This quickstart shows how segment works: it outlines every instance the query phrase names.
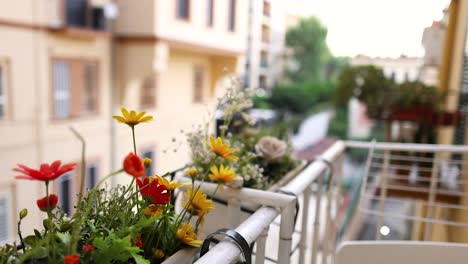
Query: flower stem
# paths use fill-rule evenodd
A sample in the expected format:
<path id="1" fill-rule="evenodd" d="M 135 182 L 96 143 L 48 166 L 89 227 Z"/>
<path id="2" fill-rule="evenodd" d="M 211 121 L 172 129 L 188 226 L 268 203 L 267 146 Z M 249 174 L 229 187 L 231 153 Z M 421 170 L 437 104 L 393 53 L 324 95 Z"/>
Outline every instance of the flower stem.
<path id="1" fill-rule="evenodd" d="M 134 126 L 131 126 L 132 131 L 133 145 L 134 150 L 134 154 L 137 155 L 136 147 L 136 143 L 135 132 Z"/>
<path id="2" fill-rule="evenodd" d="M 46 189 L 46 207 L 48 218 L 51 222 L 52 221 L 52 217 L 50 204 L 49 199 L 49 181 L 45 181 Z"/>
<path id="3" fill-rule="evenodd" d="M 21 246 L 22 246 L 23 254 L 25 253 L 25 246 L 21 231 L 21 218 L 18 222 L 17 227 L 18 237 L 19 235 Z"/>

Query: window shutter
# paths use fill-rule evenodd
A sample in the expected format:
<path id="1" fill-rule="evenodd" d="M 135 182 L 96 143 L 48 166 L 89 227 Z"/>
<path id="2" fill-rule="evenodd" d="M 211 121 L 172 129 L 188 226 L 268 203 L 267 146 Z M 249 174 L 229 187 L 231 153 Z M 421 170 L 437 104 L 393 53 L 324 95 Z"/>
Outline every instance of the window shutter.
<path id="1" fill-rule="evenodd" d="M 0 65 L 0 119 L 4 117 L 5 115 L 5 108 L 6 100 L 5 95 L 4 80 L 5 76 L 3 67 L 4 66 Z"/>
<path id="2" fill-rule="evenodd" d="M 54 116 L 57 118 L 65 118 L 69 117 L 71 112 L 70 99 L 70 66 L 67 62 L 63 61 L 55 61 L 53 67 L 54 103 Z"/>
<path id="3" fill-rule="evenodd" d="M 157 84 L 156 77 L 154 74 L 145 79 L 141 87 L 140 94 L 140 104 L 142 108 L 151 108 L 156 106 L 156 89 Z"/>
<path id="4" fill-rule="evenodd" d="M 202 102 L 203 98 L 204 77 L 204 70 L 203 66 L 198 65 L 194 67 L 193 86 L 194 94 L 193 101 L 196 102 Z"/>
<path id="5" fill-rule="evenodd" d="M 83 82 L 82 93 L 83 94 L 81 104 L 81 108 L 83 113 L 96 113 L 98 110 L 99 97 L 98 84 L 98 70 L 97 63 L 91 62 L 82 62 L 82 78 Z"/>

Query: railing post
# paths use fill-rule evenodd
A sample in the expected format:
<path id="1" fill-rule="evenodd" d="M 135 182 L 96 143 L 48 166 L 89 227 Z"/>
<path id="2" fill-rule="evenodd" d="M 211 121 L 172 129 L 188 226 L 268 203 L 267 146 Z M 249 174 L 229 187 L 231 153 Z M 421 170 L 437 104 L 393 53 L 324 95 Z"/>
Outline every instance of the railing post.
<path id="1" fill-rule="evenodd" d="M 318 183 L 316 199 L 316 203 L 315 214 L 314 218 L 313 229 L 312 246 L 311 259 L 310 263 L 312 264 L 316 264 L 317 262 L 317 255 L 319 239 L 319 235 L 320 229 L 319 231 L 320 221 L 321 204 L 323 189 L 324 175 L 323 174 L 319 176 Z"/>
<path id="2" fill-rule="evenodd" d="M 262 232 L 257 240 L 256 247 L 256 251 L 255 258 L 256 256 L 255 263 L 258 264 L 262 264 L 265 262 L 265 258 L 266 240 L 268 235 L 269 227 L 268 225 Z"/>
<path id="3" fill-rule="evenodd" d="M 229 228 L 233 228 L 237 227 L 240 223 L 241 205 L 240 201 L 239 199 L 235 197 L 231 197 L 228 201 L 227 209 L 228 211 L 228 220 Z"/>
<path id="4" fill-rule="evenodd" d="M 280 241 L 279 240 L 278 259 L 278 264 L 286 264 L 290 263 L 291 252 L 292 248 L 292 235 L 294 231 L 294 220 L 295 200 L 294 203 L 291 203 L 284 208 L 281 213 L 281 219 L 279 235 Z"/>
<path id="5" fill-rule="evenodd" d="M 384 154 L 384 160 L 381 177 L 380 184 L 380 190 L 381 198 L 379 201 L 379 209 L 380 215 L 379 213 L 376 229 L 376 240 L 380 240 L 381 238 L 380 228 L 384 223 L 384 212 L 385 202 L 387 194 L 387 186 L 388 174 L 390 155 L 390 151 L 385 149 Z"/>
<path id="6" fill-rule="evenodd" d="M 329 176 L 328 188 L 327 195 L 327 204 L 325 212 L 326 212 L 325 229 L 323 243 L 322 260 L 321 264 L 325 264 L 328 263 L 328 258 L 330 243 L 330 235 L 332 224 L 332 218 L 331 213 L 333 201 L 333 191 L 334 193 L 333 184 L 335 179 L 333 171 L 330 171 Z"/>
<path id="7" fill-rule="evenodd" d="M 434 156 L 432 164 L 431 177 L 430 187 L 427 207 L 427 211 L 426 218 L 430 220 L 433 216 L 434 206 L 436 196 L 438 179 L 438 166 L 437 162 L 440 154 L 438 151 L 434 153 Z M 429 241 L 431 236 L 431 231 L 432 225 L 430 221 L 426 221 L 425 225 L 424 238 L 425 241 Z"/>
<path id="8" fill-rule="evenodd" d="M 335 259 L 336 244 L 338 225 L 337 219 L 341 205 L 342 199 L 342 187 L 344 160 L 345 156 L 343 152 L 337 159 L 335 163 L 336 164 L 336 169 L 334 170 L 336 175 L 334 176 L 337 178 L 336 185 L 335 208 L 335 216 L 333 219 L 333 229 L 331 241 L 331 263 L 334 263 Z"/>
<path id="9" fill-rule="evenodd" d="M 299 264 L 303 264 L 305 261 L 305 255 L 307 248 L 307 235 L 308 229 L 309 203 L 311 194 L 311 190 L 310 187 L 309 187 L 304 190 L 303 199 L 302 212 L 301 235 L 299 245 Z"/>

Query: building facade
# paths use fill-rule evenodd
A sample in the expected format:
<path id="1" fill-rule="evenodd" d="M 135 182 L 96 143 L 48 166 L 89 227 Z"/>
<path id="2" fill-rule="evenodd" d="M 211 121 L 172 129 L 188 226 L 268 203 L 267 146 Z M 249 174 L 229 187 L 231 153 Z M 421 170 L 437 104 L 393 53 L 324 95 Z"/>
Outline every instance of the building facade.
<path id="1" fill-rule="evenodd" d="M 246 74 L 245 82 L 248 87 L 255 88 L 270 89 L 277 82 L 281 79 L 283 73 L 284 65 L 285 36 L 286 28 L 286 4 L 282 1 L 263 0 L 259 1 L 255 0 L 249 0 L 248 16 L 247 49 L 245 74 Z"/>
<path id="2" fill-rule="evenodd" d="M 203 122 L 207 109 L 212 110 L 215 94 L 227 76 L 242 70 L 245 48 L 246 22 L 240 18 L 247 16 L 247 0 L 200 1 L 180 0 L 139 0 L 137 4 L 130 0 L 54 0 L 48 1 L 20 0 L 2 2 L 0 11 L 0 118 L 0 165 L 0 242 L 10 241 L 16 234 L 14 226 L 20 209 L 29 208 L 29 214 L 24 224 L 26 234 L 41 225 L 42 214 L 36 207 L 36 200 L 45 195 L 44 183 L 14 180 L 15 173 L 10 170 L 19 162 L 36 169 L 41 163 L 59 160 L 79 163 L 81 158 L 81 144 L 68 127 L 73 126 L 86 140 L 86 168 L 79 168 L 55 181 L 51 190 L 60 197 L 59 204 L 68 212 L 72 212 L 78 186 L 80 169 L 86 169 L 86 186 L 91 187 L 113 169 L 120 169 L 123 157 L 132 151 L 131 132 L 125 125 L 117 124 L 110 117 L 119 113 L 120 105 L 153 114 L 156 121 L 136 127 L 138 154 L 154 159 L 152 173 L 162 174 L 188 162 L 188 150 L 171 139 L 183 140 L 181 130 L 190 130 L 193 124 Z M 125 182 L 130 177 L 123 175 L 111 183 Z M 169 148 L 171 153 L 163 154 Z"/>

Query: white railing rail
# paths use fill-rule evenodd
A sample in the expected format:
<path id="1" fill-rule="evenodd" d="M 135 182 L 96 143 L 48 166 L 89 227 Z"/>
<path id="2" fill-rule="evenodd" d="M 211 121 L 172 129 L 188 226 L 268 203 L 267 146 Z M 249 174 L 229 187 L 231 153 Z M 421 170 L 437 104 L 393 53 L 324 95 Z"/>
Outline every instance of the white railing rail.
<path id="1" fill-rule="evenodd" d="M 234 210 L 228 215 L 240 214 L 240 202 L 250 202 L 261 203 L 266 206 L 273 206 L 277 208 L 280 205 L 279 212 L 272 207 L 264 207 L 258 210 L 235 229 L 249 243 L 256 241 L 257 247 L 255 263 L 265 263 L 265 242 L 269 226 L 280 213 L 281 215 L 279 235 L 278 263 L 290 263 L 290 258 L 292 251 L 292 238 L 294 231 L 294 203 L 297 197 L 302 197 L 303 201 L 301 209 L 302 213 L 300 233 L 299 252 L 299 263 L 317 263 L 319 234 L 320 210 L 322 206 L 322 196 L 325 183 L 324 179 L 329 168 L 327 164 L 342 162 L 345 146 L 344 142 L 338 141 L 316 160 L 309 165 L 286 185 L 280 188 L 282 191 L 295 195 L 281 195 L 281 199 L 291 198 L 283 207 L 274 196 L 281 194 L 259 191 L 246 188 L 238 190 L 231 190 L 231 195 L 226 192 L 229 210 Z M 326 263 L 332 259 L 335 248 L 336 224 L 332 215 L 340 201 L 340 188 L 330 188 L 327 194 L 326 217 L 326 229 L 322 241 L 326 241 L 321 252 L 322 259 L 321 263 Z M 196 263 L 231 263 L 242 253 L 237 246 L 227 240 L 221 242 L 212 248 L 209 252 L 199 259 Z M 305 261 L 308 240 L 309 204 L 312 195 L 312 186 L 318 182 L 318 192 L 315 206 L 316 210 L 313 228 L 310 261 Z M 335 177 L 330 177 L 329 187 L 341 182 L 340 163 L 333 169 Z M 205 183 L 202 187 L 210 191 L 214 187 Z M 248 193 L 252 195 L 248 197 L 241 194 Z M 229 206 L 232 202 L 237 206 Z M 253 197 L 256 192 L 259 197 Z M 271 197 L 272 201 L 266 198 Z"/>

